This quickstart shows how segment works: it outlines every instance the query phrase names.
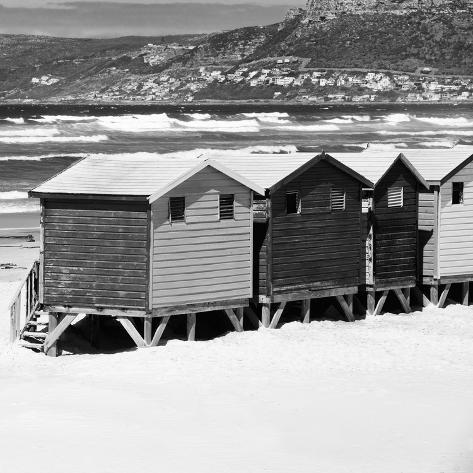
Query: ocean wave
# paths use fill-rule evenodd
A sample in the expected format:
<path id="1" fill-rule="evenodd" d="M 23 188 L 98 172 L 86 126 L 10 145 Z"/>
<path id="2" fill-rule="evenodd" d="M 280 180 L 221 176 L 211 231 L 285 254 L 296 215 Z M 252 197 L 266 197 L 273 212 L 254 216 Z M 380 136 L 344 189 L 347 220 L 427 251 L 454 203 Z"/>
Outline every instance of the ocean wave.
<path id="1" fill-rule="evenodd" d="M 0 200 L 7 200 L 22 199 L 26 199 L 29 197 L 28 196 L 27 192 L 15 191 L 8 191 L 4 192 L 0 192 Z"/>
<path id="2" fill-rule="evenodd" d="M 409 122 L 411 121 L 411 117 L 407 114 L 398 113 L 394 113 L 386 116 L 384 118 L 385 121 L 390 124 L 396 124 L 405 122 Z"/>
<path id="3" fill-rule="evenodd" d="M 195 120 L 207 120 L 211 118 L 211 115 L 206 113 L 188 113 L 183 115 L 191 118 Z"/>
<path id="4" fill-rule="evenodd" d="M 30 119 L 32 121 L 43 124 L 52 124 L 64 122 L 74 122 L 93 121 L 98 117 L 91 116 L 59 115 L 55 116 L 53 115 L 45 115 L 40 118 Z"/>
<path id="5" fill-rule="evenodd" d="M 295 125 L 279 126 L 275 127 L 275 129 L 283 131 L 307 132 L 325 132 L 338 131 L 341 129 L 334 124 L 330 124 L 308 125 L 297 125 L 293 124 Z"/>
<path id="6" fill-rule="evenodd" d="M 104 135 L 93 135 L 89 136 L 20 136 L 0 137 L 0 143 L 11 144 L 29 144 L 52 143 L 95 143 L 104 141 L 108 140 L 108 136 Z"/>
<path id="7" fill-rule="evenodd" d="M 250 113 L 243 113 L 241 114 L 247 118 L 265 119 L 270 118 L 289 118 L 289 114 L 285 112 L 252 112 Z"/>
<path id="8" fill-rule="evenodd" d="M 381 130 L 374 132 L 382 135 L 389 135 L 393 136 L 397 135 L 408 136 L 433 136 L 442 135 L 465 136 L 473 136 L 473 130 L 454 130 L 451 129 L 447 130 L 439 130 L 433 131 L 435 130 L 417 131 L 395 131 Z"/>
<path id="9" fill-rule="evenodd" d="M 12 200 L 0 201 L 0 214 L 15 213 L 19 213 L 38 212 L 40 209 L 40 207 L 38 199 L 21 199 L 17 200 Z"/>
<path id="10" fill-rule="evenodd" d="M 350 119 L 357 122 L 367 122 L 371 121 L 371 116 L 369 115 L 342 115 L 342 118 L 346 119 Z"/>
<path id="11" fill-rule="evenodd" d="M 18 118 L 5 118 L 1 119 L 1 120 L 16 124 L 20 124 L 20 125 L 25 123 L 25 122 L 24 118 L 20 117 Z"/>
<path id="12" fill-rule="evenodd" d="M 60 134 L 59 130 L 56 128 L 29 128 L 24 128 L 19 129 L 15 128 L 10 128 L 6 130 L 0 129 L 0 137 L 51 137 L 56 136 Z"/>
<path id="13" fill-rule="evenodd" d="M 354 120 L 352 118 L 348 117 L 340 117 L 342 118 L 338 118 L 328 119 L 324 120 L 325 123 L 346 124 L 353 124 L 354 122 Z"/>
<path id="14" fill-rule="evenodd" d="M 403 142 L 397 143 L 384 143 L 376 142 L 374 143 L 368 143 L 366 144 L 366 148 L 372 150 L 381 150 L 379 151 L 388 150 L 393 150 L 405 148 L 408 148 L 408 144 Z"/>
<path id="15" fill-rule="evenodd" d="M 432 124 L 443 126 L 459 126 L 472 125 L 473 123 L 464 117 L 443 117 L 445 118 L 439 117 L 416 117 L 416 120 L 427 123 Z"/>
<path id="16" fill-rule="evenodd" d="M 415 144 L 417 145 L 426 148 L 447 148 L 449 149 L 455 147 L 456 142 L 452 141 L 429 141 L 425 142 L 420 142 Z"/>
<path id="17" fill-rule="evenodd" d="M 55 153 L 57 154 L 37 155 L 30 156 L 26 155 L 22 155 L 0 156 L 0 161 L 39 161 L 47 159 L 60 158 L 73 158 L 75 157 L 80 158 L 86 156 L 82 153 Z"/>

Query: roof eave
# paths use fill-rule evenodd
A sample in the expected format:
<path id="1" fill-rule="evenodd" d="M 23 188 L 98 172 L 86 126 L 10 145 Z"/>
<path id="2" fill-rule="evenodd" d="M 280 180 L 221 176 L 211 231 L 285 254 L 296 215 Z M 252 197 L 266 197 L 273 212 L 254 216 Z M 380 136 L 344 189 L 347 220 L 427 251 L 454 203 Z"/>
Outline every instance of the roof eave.
<path id="1" fill-rule="evenodd" d="M 148 197 L 148 194 L 144 195 L 108 194 L 75 193 L 53 192 L 45 192 L 33 190 L 28 192 L 28 197 L 32 198 L 47 199 L 56 199 L 79 200 L 108 200 L 131 201 L 147 201 Z"/>
<path id="2" fill-rule="evenodd" d="M 473 161 L 473 154 L 467 158 L 463 161 L 457 166 L 453 169 L 440 180 L 440 185 L 444 184 L 448 180 L 462 169 Z"/>

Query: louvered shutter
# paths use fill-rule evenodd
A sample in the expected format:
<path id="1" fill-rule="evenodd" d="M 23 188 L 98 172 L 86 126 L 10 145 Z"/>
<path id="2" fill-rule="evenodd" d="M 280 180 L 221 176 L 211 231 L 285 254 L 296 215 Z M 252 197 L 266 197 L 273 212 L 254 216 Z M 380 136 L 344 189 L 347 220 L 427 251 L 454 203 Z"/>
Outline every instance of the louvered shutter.
<path id="1" fill-rule="evenodd" d="M 234 219 L 234 194 L 221 194 L 219 197 L 219 216 L 220 220 L 227 219 Z"/>
<path id="2" fill-rule="evenodd" d="M 331 208 L 332 211 L 340 211 L 345 210 L 345 191 L 341 189 L 337 188 L 331 188 L 330 194 Z"/>
<path id="3" fill-rule="evenodd" d="M 388 207 L 403 207 L 403 187 L 389 187 L 388 190 Z"/>
<path id="4" fill-rule="evenodd" d="M 170 197 L 169 202 L 169 220 L 172 224 L 172 222 L 185 221 L 185 197 Z"/>

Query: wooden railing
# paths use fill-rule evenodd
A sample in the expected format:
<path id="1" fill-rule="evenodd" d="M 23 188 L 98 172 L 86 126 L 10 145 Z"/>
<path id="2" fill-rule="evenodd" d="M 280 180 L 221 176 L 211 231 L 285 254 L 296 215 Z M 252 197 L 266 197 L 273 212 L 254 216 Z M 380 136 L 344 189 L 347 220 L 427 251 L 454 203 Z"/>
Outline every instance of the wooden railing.
<path id="1" fill-rule="evenodd" d="M 10 339 L 12 343 L 19 338 L 26 324 L 34 314 L 39 302 L 39 261 L 35 261 L 15 294 L 9 307 L 10 315 Z"/>

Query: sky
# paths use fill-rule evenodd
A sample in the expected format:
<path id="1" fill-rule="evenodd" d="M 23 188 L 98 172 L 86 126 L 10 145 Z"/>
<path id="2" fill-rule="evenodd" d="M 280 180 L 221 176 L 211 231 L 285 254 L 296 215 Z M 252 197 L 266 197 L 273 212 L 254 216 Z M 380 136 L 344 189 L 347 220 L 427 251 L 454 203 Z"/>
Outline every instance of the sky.
<path id="1" fill-rule="evenodd" d="M 299 0 L 207 0 L 104 0 L 99 1 L 87 0 L 64 0 L 60 2 L 52 2 L 48 0 L 0 0 L 0 34 L 33 34 L 53 36 L 80 37 L 113 37 L 134 35 L 149 36 L 190 33 L 206 33 L 231 29 L 244 26 L 264 25 L 281 21 L 289 8 L 300 5 Z"/>

